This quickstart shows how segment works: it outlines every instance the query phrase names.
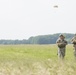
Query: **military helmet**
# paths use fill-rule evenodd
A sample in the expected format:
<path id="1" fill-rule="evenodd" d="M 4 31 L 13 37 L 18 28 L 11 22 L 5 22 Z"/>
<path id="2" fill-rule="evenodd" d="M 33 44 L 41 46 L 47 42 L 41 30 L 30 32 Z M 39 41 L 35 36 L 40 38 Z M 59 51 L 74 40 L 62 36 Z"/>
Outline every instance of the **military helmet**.
<path id="1" fill-rule="evenodd" d="M 61 36 L 65 36 L 62 34 L 60 34 L 59 37 Z"/>
<path id="2" fill-rule="evenodd" d="M 65 38 L 66 37 L 62 34 L 60 34 L 59 37 L 61 37 L 61 36 Z"/>

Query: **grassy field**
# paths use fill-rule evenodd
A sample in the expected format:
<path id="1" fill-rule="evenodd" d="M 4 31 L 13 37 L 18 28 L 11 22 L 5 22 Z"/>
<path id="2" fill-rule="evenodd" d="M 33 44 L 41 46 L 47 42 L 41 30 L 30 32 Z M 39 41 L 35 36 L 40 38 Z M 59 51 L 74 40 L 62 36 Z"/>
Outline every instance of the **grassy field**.
<path id="1" fill-rule="evenodd" d="M 66 53 L 65 60 L 62 61 L 58 60 L 57 53 L 57 46 L 55 45 L 0 45 L 0 75 L 76 75 L 76 62 L 73 55 L 73 49 L 72 45 L 68 45 L 67 48 Z"/>

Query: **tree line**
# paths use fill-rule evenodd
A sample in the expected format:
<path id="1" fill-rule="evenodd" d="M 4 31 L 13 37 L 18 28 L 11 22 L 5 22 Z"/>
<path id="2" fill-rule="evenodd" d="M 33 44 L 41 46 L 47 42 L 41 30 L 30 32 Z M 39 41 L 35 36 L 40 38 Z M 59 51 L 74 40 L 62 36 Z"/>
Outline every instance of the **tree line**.
<path id="1" fill-rule="evenodd" d="M 60 33 L 56 33 L 58 34 L 46 35 L 41 35 L 33 37 L 30 37 L 30 38 L 26 40 L 27 39 L 19 40 L 3 40 L 5 39 L 1 40 L 0 39 L 0 44 L 5 44 L 3 45 L 12 44 L 55 44 L 57 39 L 58 39 Z M 70 42 L 70 41 L 74 35 L 75 34 L 65 33 L 64 34 L 65 36 L 67 41 L 68 41 L 69 44 Z"/>

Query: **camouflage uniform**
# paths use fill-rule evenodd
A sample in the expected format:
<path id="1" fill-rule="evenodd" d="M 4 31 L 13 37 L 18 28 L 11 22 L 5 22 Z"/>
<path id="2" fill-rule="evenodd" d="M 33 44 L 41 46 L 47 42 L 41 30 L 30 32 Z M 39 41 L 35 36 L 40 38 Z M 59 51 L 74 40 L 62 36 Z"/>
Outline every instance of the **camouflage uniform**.
<path id="1" fill-rule="evenodd" d="M 63 59 L 65 55 L 65 53 L 67 42 L 66 40 L 63 40 L 59 38 L 56 42 L 57 44 L 61 43 L 65 43 L 65 46 L 61 48 L 59 46 L 58 49 L 58 57 L 62 59 Z"/>
<path id="2" fill-rule="evenodd" d="M 74 43 L 74 40 L 76 40 L 76 35 L 72 38 L 72 42 L 74 49 L 74 55 L 76 58 L 76 43 Z"/>

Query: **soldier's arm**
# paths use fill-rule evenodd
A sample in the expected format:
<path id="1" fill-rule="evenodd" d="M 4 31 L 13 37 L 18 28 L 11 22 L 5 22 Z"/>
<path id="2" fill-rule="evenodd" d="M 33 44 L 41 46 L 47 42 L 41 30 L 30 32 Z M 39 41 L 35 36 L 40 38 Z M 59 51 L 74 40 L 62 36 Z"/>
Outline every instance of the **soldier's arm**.
<path id="1" fill-rule="evenodd" d="M 56 41 L 56 43 L 57 45 L 61 43 L 59 39 Z"/>
<path id="2" fill-rule="evenodd" d="M 71 40 L 71 42 L 72 44 L 74 40 L 74 36 Z"/>

